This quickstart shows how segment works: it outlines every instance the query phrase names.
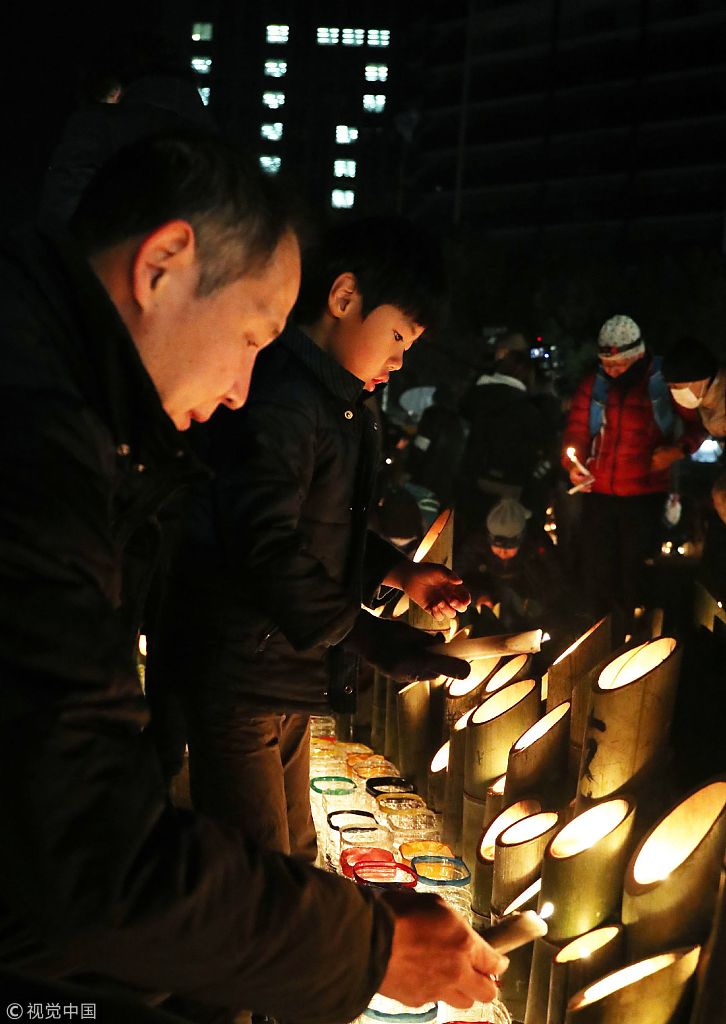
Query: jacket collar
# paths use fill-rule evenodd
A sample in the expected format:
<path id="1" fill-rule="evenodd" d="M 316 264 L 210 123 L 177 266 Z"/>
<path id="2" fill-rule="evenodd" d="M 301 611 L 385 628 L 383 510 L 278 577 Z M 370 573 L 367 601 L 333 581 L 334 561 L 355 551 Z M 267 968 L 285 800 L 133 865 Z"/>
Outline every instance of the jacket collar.
<path id="1" fill-rule="evenodd" d="M 490 374 L 483 374 L 477 381 L 477 386 L 492 385 L 502 385 L 526 392 L 526 388 L 525 384 L 516 378 L 497 372 Z"/>
<path id="2" fill-rule="evenodd" d="M 23 270 L 52 313 L 53 321 L 61 326 L 63 354 L 84 397 L 111 431 L 118 451 L 142 462 L 154 462 L 189 454 L 188 446 L 164 410 L 155 387 L 143 365 L 130 335 L 106 291 L 72 238 L 59 226 L 41 228 L 20 237 L 16 252 Z"/>
<path id="3" fill-rule="evenodd" d="M 363 382 L 348 371 L 315 344 L 301 329 L 294 325 L 288 325 L 280 338 L 280 343 L 290 351 L 317 377 L 327 390 L 335 396 L 349 403 L 355 402 L 361 398 L 364 386 Z"/>

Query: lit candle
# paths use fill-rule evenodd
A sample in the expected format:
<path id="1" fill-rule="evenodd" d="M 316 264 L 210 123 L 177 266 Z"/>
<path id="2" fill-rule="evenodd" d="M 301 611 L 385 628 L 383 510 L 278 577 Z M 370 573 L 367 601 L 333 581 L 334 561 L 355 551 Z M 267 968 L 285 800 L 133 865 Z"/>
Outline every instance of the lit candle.
<path id="1" fill-rule="evenodd" d="M 584 475 L 590 476 L 591 474 L 581 462 L 577 456 L 576 451 L 574 447 L 567 447 L 566 454 L 568 458 L 572 463 L 576 469 Z"/>

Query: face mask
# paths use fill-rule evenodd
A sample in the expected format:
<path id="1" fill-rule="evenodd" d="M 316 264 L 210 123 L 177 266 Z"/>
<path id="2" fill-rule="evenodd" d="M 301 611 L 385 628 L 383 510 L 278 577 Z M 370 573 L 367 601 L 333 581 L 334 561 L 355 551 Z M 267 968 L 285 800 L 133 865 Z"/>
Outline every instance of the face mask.
<path id="1" fill-rule="evenodd" d="M 672 388 L 671 394 L 675 402 L 681 406 L 688 409 L 694 409 L 699 407 L 703 401 L 703 396 L 699 397 L 693 392 L 691 388 Z"/>

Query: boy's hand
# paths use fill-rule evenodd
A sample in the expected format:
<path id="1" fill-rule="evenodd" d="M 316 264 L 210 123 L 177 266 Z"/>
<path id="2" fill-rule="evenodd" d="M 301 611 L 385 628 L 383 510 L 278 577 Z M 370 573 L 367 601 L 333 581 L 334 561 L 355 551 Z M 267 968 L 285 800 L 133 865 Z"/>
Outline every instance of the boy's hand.
<path id="1" fill-rule="evenodd" d="M 380 987 L 381 994 L 408 1005 L 418 1005 L 439 1000 L 458 1008 L 468 1008 L 475 1001 L 489 1002 L 495 998 L 497 991 L 495 980 L 507 969 L 509 960 L 495 951 L 467 925 L 465 921 L 438 897 L 420 893 L 391 893 L 382 897 L 395 915 L 395 930 L 387 970 Z"/>
<path id="2" fill-rule="evenodd" d="M 470 674 L 470 664 L 464 660 L 441 654 L 435 654 L 426 649 L 442 640 L 441 634 L 434 636 L 403 623 L 378 618 L 362 610 L 348 636 L 342 641 L 342 645 L 357 652 L 367 661 L 391 677 L 400 681 L 427 680 L 442 676 L 464 679 Z"/>
<path id="3" fill-rule="evenodd" d="M 389 574 L 383 582 L 387 585 L 403 590 L 416 604 L 439 621 L 454 617 L 456 613 L 465 611 L 470 602 L 471 597 L 460 577 L 443 565 L 432 563 L 415 563 L 404 559 Z"/>

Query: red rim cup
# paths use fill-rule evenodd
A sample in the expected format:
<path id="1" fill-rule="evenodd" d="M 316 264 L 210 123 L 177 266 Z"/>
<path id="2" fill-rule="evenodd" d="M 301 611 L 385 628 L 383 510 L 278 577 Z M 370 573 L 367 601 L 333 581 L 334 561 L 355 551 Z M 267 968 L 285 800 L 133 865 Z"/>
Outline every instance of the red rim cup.
<path id="1" fill-rule="evenodd" d="M 353 879 L 354 875 L 354 869 L 358 864 L 371 862 L 382 863 L 394 861 L 394 857 L 391 851 L 375 847 L 363 847 L 355 848 L 351 847 L 344 850 L 341 855 L 340 862 L 342 872 L 345 877 Z"/>

